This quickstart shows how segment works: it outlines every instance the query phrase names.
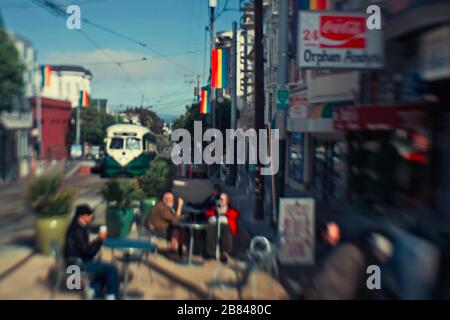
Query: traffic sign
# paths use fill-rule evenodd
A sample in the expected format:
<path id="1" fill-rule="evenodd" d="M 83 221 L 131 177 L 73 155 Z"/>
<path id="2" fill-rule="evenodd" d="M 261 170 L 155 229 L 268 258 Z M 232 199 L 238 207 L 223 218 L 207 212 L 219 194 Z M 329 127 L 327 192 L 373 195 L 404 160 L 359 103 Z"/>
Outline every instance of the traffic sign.
<path id="1" fill-rule="evenodd" d="M 288 103 L 289 101 L 289 90 L 288 86 L 279 86 L 277 89 L 276 95 L 277 99 L 277 108 L 280 109 L 284 110 L 288 109 L 289 105 Z"/>

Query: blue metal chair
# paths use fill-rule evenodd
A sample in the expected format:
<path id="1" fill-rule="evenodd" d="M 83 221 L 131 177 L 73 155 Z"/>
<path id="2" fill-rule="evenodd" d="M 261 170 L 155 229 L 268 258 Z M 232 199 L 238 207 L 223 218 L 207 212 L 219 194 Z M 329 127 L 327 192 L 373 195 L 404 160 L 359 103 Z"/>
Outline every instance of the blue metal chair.
<path id="1" fill-rule="evenodd" d="M 91 281 L 89 274 L 83 271 L 84 269 L 83 262 L 80 258 L 74 257 L 65 259 L 60 246 L 55 242 L 51 242 L 51 256 L 53 257 L 55 264 L 54 263 L 55 280 L 52 289 L 50 293 L 50 299 L 54 300 L 56 296 L 60 291 L 62 284 L 67 278 L 67 265 L 75 265 L 79 267 L 81 271 L 81 281 L 83 288 L 88 287 Z"/>

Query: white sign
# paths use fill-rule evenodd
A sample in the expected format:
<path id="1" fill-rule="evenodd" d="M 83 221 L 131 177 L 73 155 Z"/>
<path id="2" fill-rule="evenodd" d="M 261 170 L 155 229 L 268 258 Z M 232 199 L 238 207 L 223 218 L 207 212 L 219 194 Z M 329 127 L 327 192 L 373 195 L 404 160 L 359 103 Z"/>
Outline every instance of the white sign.
<path id="1" fill-rule="evenodd" d="M 307 118 L 308 108 L 308 100 L 305 92 L 302 93 L 292 94 L 289 98 L 289 116 L 291 119 L 298 118 Z"/>
<path id="2" fill-rule="evenodd" d="M 425 34 L 424 35 L 421 40 L 420 53 L 422 79 L 429 81 L 441 80 L 443 79 L 450 78 L 450 27 L 448 26 L 435 29 Z"/>
<path id="3" fill-rule="evenodd" d="M 72 158 L 81 158 L 82 156 L 82 146 L 80 145 L 74 144 L 70 146 L 72 147 L 71 148 L 70 153 Z"/>
<path id="4" fill-rule="evenodd" d="M 299 66 L 305 68 L 333 68 L 356 69 L 381 68 L 384 62 L 383 49 L 383 39 L 381 30 L 367 30 L 366 17 L 364 14 L 347 13 L 340 13 L 321 11 L 299 11 L 299 23 L 298 56 Z"/>
<path id="5" fill-rule="evenodd" d="M 315 236 L 315 201 L 311 198 L 281 198 L 279 212 L 280 212 L 279 223 L 280 246 L 278 256 L 281 263 L 286 264 L 314 264 Z"/>

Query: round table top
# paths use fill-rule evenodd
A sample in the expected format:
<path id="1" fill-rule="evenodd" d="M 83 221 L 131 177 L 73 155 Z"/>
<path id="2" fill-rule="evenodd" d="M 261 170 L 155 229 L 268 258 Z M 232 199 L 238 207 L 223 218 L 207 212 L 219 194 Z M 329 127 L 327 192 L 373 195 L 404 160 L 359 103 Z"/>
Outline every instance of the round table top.
<path id="1" fill-rule="evenodd" d="M 184 206 L 182 211 L 187 212 L 185 213 L 196 214 L 202 214 L 206 211 L 205 210 L 197 209 L 190 206 Z"/>
<path id="2" fill-rule="evenodd" d="M 108 238 L 103 241 L 103 246 L 106 247 L 117 249 L 126 250 L 148 250 L 152 251 L 156 249 L 155 245 L 147 241 L 125 238 Z"/>
<path id="3" fill-rule="evenodd" d="M 184 228 L 187 228 L 195 230 L 203 230 L 207 228 L 208 226 L 209 225 L 205 222 L 206 223 L 197 222 L 181 221 L 177 223 L 176 226 Z"/>

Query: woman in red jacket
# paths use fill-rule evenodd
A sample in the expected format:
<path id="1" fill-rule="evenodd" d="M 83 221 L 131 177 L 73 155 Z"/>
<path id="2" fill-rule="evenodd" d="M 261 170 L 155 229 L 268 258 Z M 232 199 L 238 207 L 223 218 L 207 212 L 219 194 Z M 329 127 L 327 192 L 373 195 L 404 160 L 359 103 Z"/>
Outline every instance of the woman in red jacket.
<path id="1" fill-rule="evenodd" d="M 206 211 L 206 216 L 208 219 L 209 226 L 207 230 L 206 245 L 206 253 L 208 257 L 214 257 L 215 255 L 217 232 L 217 213 L 219 210 L 220 236 L 220 257 L 222 262 L 226 263 L 231 252 L 233 243 L 233 237 L 236 237 L 238 232 L 238 222 L 239 214 L 237 210 L 230 205 L 228 194 L 222 193 L 219 200 L 219 207 L 216 206 Z"/>

